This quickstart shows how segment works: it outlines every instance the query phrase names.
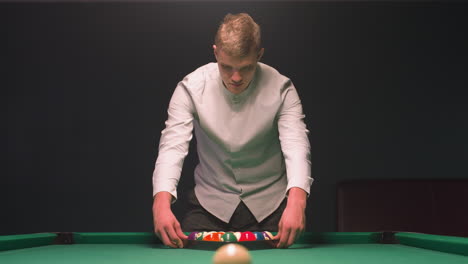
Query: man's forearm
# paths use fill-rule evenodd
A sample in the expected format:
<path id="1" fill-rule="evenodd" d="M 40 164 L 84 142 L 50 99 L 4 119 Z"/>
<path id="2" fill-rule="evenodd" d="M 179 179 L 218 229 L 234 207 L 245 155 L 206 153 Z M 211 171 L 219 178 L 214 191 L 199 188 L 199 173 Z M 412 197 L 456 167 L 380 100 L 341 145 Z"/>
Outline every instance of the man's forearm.
<path id="1" fill-rule="evenodd" d="M 171 205 L 173 197 L 169 192 L 163 191 L 161 192 L 159 192 L 154 196 L 153 207 L 157 207 L 159 209 L 169 209 Z"/>
<path id="2" fill-rule="evenodd" d="M 307 194 L 303 189 L 296 187 L 292 187 L 288 192 L 288 199 L 287 206 L 298 207 L 302 209 L 303 210 L 305 210 L 307 201 Z"/>

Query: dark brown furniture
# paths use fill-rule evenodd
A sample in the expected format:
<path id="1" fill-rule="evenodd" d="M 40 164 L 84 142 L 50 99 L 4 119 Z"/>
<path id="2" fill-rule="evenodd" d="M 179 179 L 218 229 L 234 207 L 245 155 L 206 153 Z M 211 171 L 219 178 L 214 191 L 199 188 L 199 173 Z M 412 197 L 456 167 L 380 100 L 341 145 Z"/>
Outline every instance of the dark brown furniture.
<path id="1" fill-rule="evenodd" d="M 440 180 L 362 180 L 340 183 L 337 189 L 337 231 L 351 232 L 370 231 L 402 231 L 468 237 L 468 179 Z"/>

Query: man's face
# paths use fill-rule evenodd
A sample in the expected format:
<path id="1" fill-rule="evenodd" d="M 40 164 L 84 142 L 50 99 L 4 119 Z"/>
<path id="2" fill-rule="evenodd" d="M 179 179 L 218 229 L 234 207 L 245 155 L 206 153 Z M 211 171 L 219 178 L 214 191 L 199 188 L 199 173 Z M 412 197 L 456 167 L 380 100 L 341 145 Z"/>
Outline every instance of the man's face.
<path id="1" fill-rule="evenodd" d="M 245 90 L 253 79 L 256 70 L 257 64 L 263 54 L 263 49 L 259 52 L 255 52 L 253 51 L 248 55 L 244 57 L 237 57 L 226 54 L 223 50 L 218 48 L 214 45 L 214 52 L 218 63 L 218 67 L 224 84 L 227 89 L 232 93 L 239 94 Z"/>

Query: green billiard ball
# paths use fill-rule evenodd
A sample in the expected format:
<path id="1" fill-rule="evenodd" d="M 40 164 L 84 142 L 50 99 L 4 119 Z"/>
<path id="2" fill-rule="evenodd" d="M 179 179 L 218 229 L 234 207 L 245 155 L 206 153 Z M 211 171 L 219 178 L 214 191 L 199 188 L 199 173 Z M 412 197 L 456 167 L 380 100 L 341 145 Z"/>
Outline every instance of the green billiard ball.
<path id="1" fill-rule="evenodd" d="M 225 242 L 237 242 L 237 238 L 234 233 L 230 232 L 226 232 L 225 234 L 221 236 L 222 241 Z"/>

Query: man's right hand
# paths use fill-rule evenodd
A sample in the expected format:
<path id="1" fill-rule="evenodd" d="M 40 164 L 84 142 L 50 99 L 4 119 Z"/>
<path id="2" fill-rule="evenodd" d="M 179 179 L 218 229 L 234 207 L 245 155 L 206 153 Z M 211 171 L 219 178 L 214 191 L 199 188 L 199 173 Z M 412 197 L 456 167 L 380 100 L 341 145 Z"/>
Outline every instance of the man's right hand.
<path id="1" fill-rule="evenodd" d="M 180 224 L 172 212 L 171 207 L 172 195 L 167 192 L 158 192 L 154 198 L 153 205 L 153 215 L 154 229 L 156 234 L 163 243 L 164 245 L 175 248 L 182 248 L 184 244 L 183 240 L 189 239 L 182 231 Z"/>

